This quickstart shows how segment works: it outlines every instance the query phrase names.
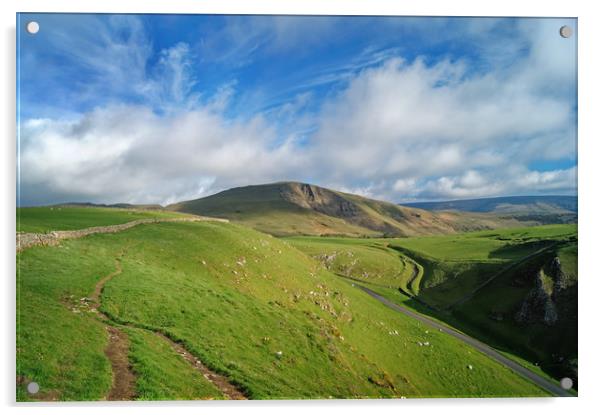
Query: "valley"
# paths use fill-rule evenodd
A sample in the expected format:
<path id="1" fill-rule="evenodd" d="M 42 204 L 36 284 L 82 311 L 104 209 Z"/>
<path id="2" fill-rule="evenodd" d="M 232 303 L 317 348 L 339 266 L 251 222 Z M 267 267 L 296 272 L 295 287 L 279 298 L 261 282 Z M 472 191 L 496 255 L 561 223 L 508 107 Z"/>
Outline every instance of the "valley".
<path id="1" fill-rule="evenodd" d="M 17 254 L 17 400 L 77 400 L 274 399 L 490 397 L 567 395 L 557 384 L 562 376 L 577 378 L 576 331 L 576 224 L 505 228 L 493 217 L 459 213 L 439 215 L 314 188 L 297 188 L 283 200 L 281 184 L 266 193 L 237 199 L 230 193 L 226 210 L 221 199 L 203 203 L 195 215 L 186 203 L 162 209 L 68 206 L 18 209 L 18 228 L 22 237 L 35 232 L 50 234 L 66 230 L 85 233 L 82 237 L 61 239 L 54 244 L 29 246 Z M 37 396 L 26 393 L 26 384 L 34 380 L 42 388 Z M 120 226 L 115 232 L 87 232 L 95 226 Z M 315 235 L 315 223 L 321 223 L 325 234 Z M 550 339 L 565 338 L 555 346 Z M 121 386 L 124 372 L 130 380 Z"/>
<path id="2" fill-rule="evenodd" d="M 549 225 L 539 227 L 506 229 L 449 236 L 364 240 L 362 239 L 295 237 L 289 239 L 292 244 L 322 262 L 326 267 L 339 275 L 358 281 L 396 303 L 401 304 L 446 323 L 501 350 L 532 362 L 552 376 L 577 378 L 577 270 L 577 233 L 575 225 Z M 385 278 L 379 273 L 387 267 L 376 268 L 368 258 L 368 250 L 377 250 L 391 262 L 399 262 L 401 271 L 396 274 L 384 271 L 392 278 Z"/>

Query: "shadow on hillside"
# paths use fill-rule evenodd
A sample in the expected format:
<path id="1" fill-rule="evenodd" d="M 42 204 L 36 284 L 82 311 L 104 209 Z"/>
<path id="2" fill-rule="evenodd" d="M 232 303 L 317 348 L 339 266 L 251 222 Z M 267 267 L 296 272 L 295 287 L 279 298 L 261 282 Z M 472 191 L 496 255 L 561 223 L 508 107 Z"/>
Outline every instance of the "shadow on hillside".
<path id="1" fill-rule="evenodd" d="M 515 260 L 525 257 L 541 249 L 554 244 L 559 241 L 553 240 L 537 240 L 535 241 L 531 241 L 520 243 L 510 243 L 499 248 L 493 250 L 488 254 L 488 258 L 492 259 Z"/>

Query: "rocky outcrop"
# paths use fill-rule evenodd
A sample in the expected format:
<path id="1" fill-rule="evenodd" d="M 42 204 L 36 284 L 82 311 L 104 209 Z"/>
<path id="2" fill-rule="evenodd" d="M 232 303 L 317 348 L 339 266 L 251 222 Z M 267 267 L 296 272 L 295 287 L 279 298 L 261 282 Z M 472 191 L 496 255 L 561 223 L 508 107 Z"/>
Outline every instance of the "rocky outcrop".
<path id="1" fill-rule="evenodd" d="M 535 287 L 530 291 L 525 299 L 522 303 L 519 310 L 515 316 L 516 321 L 520 323 L 525 323 L 541 321 L 548 325 L 552 325 L 558 320 L 558 316 L 554 302 L 552 298 L 552 292 L 546 289 L 545 280 L 546 277 L 542 269 L 540 270 L 535 278 Z"/>
<path id="2" fill-rule="evenodd" d="M 185 222 L 208 221 L 230 222 L 226 219 L 214 218 L 198 216 L 199 217 L 165 218 L 154 218 L 137 220 L 121 224 L 86 228 L 77 230 L 61 231 L 55 231 L 47 233 L 18 233 L 16 237 L 16 251 L 20 252 L 32 246 L 49 246 L 58 245 L 61 240 L 81 238 L 92 234 L 103 233 L 116 233 L 142 224 L 166 222 Z"/>
<path id="3" fill-rule="evenodd" d="M 543 269 L 539 269 L 535 277 L 535 286 L 527 295 L 515 316 L 515 320 L 520 323 L 525 323 L 542 322 L 547 325 L 554 325 L 558 320 L 558 303 L 563 293 L 570 285 L 570 278 L 563 272 L 559 257 L 554 257 L 550 263 L 546 274 Z"/>
<path id="4" fill-rule="evenodd" d="M 300 183 L 290 183 L 281 187 L 280 194 L 282 198 L 301 207 L 319 212 L 330 216 L 344 218 L 354 218 L 362 213 L 361 208 L 352 202 L 346 199 L 335 192 L 316 186 Z"/>
<path id="5" fill-rule="evenodd" d="M 550 267 L 552 276 L 554 280 L 554 292 L 557 293 L 568 288 L 570 284 L 570 280 L 568 276 L 563 272 L 559 258 L 555 257 L 552 262 Z"/>

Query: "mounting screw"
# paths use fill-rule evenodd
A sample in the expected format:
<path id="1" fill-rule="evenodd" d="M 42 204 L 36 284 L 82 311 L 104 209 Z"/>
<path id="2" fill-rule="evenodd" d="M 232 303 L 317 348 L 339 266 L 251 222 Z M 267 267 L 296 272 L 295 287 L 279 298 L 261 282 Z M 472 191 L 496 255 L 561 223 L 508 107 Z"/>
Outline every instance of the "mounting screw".
<path id="1" fill-rule="evenodd" d="M 559 31 L 560 35 L 564 38 L 568 38 L 572 36 L 573 32 L 572 28 L 569 26 L 565 25 L 561 27 Z"/>
<path id="2" fill-rule="evenodd" d="M 26 29 L 28 33 L 33 35 L 37 33 L 39 33 L 38 32 L 40 28 L 39 24 L 35 21 L 31 21 L 27 23 L 26 28 Z"/>
<path id="3" fill-rule="evenodd" d="M 38 393 L 40 388 L 37 382 L 29 382 L 27 386 L 27 390 L 29 394 L 34 394 Z"/>
<path id="4" fill-rule="evenodd" d="M 571 378 L 566 377 L 561 379 L 560 384 L 563 389 L 568 390 L 572 388 L 573 384 L 573 382 Z"/>

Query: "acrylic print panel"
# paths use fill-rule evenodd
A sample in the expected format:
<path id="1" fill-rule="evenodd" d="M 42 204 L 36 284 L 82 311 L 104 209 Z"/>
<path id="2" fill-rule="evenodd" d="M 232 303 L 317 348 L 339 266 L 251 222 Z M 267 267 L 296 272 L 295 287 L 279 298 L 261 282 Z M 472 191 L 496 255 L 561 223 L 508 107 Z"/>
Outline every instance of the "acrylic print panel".
<path id="1" fill-rule="evenodd" d="M 17 387 L 17 401 L 388 398 L 576 396 L 578 387 L 577 352 L 576 18 L 490 18 L 18 14 L 18 32 Z"/>

